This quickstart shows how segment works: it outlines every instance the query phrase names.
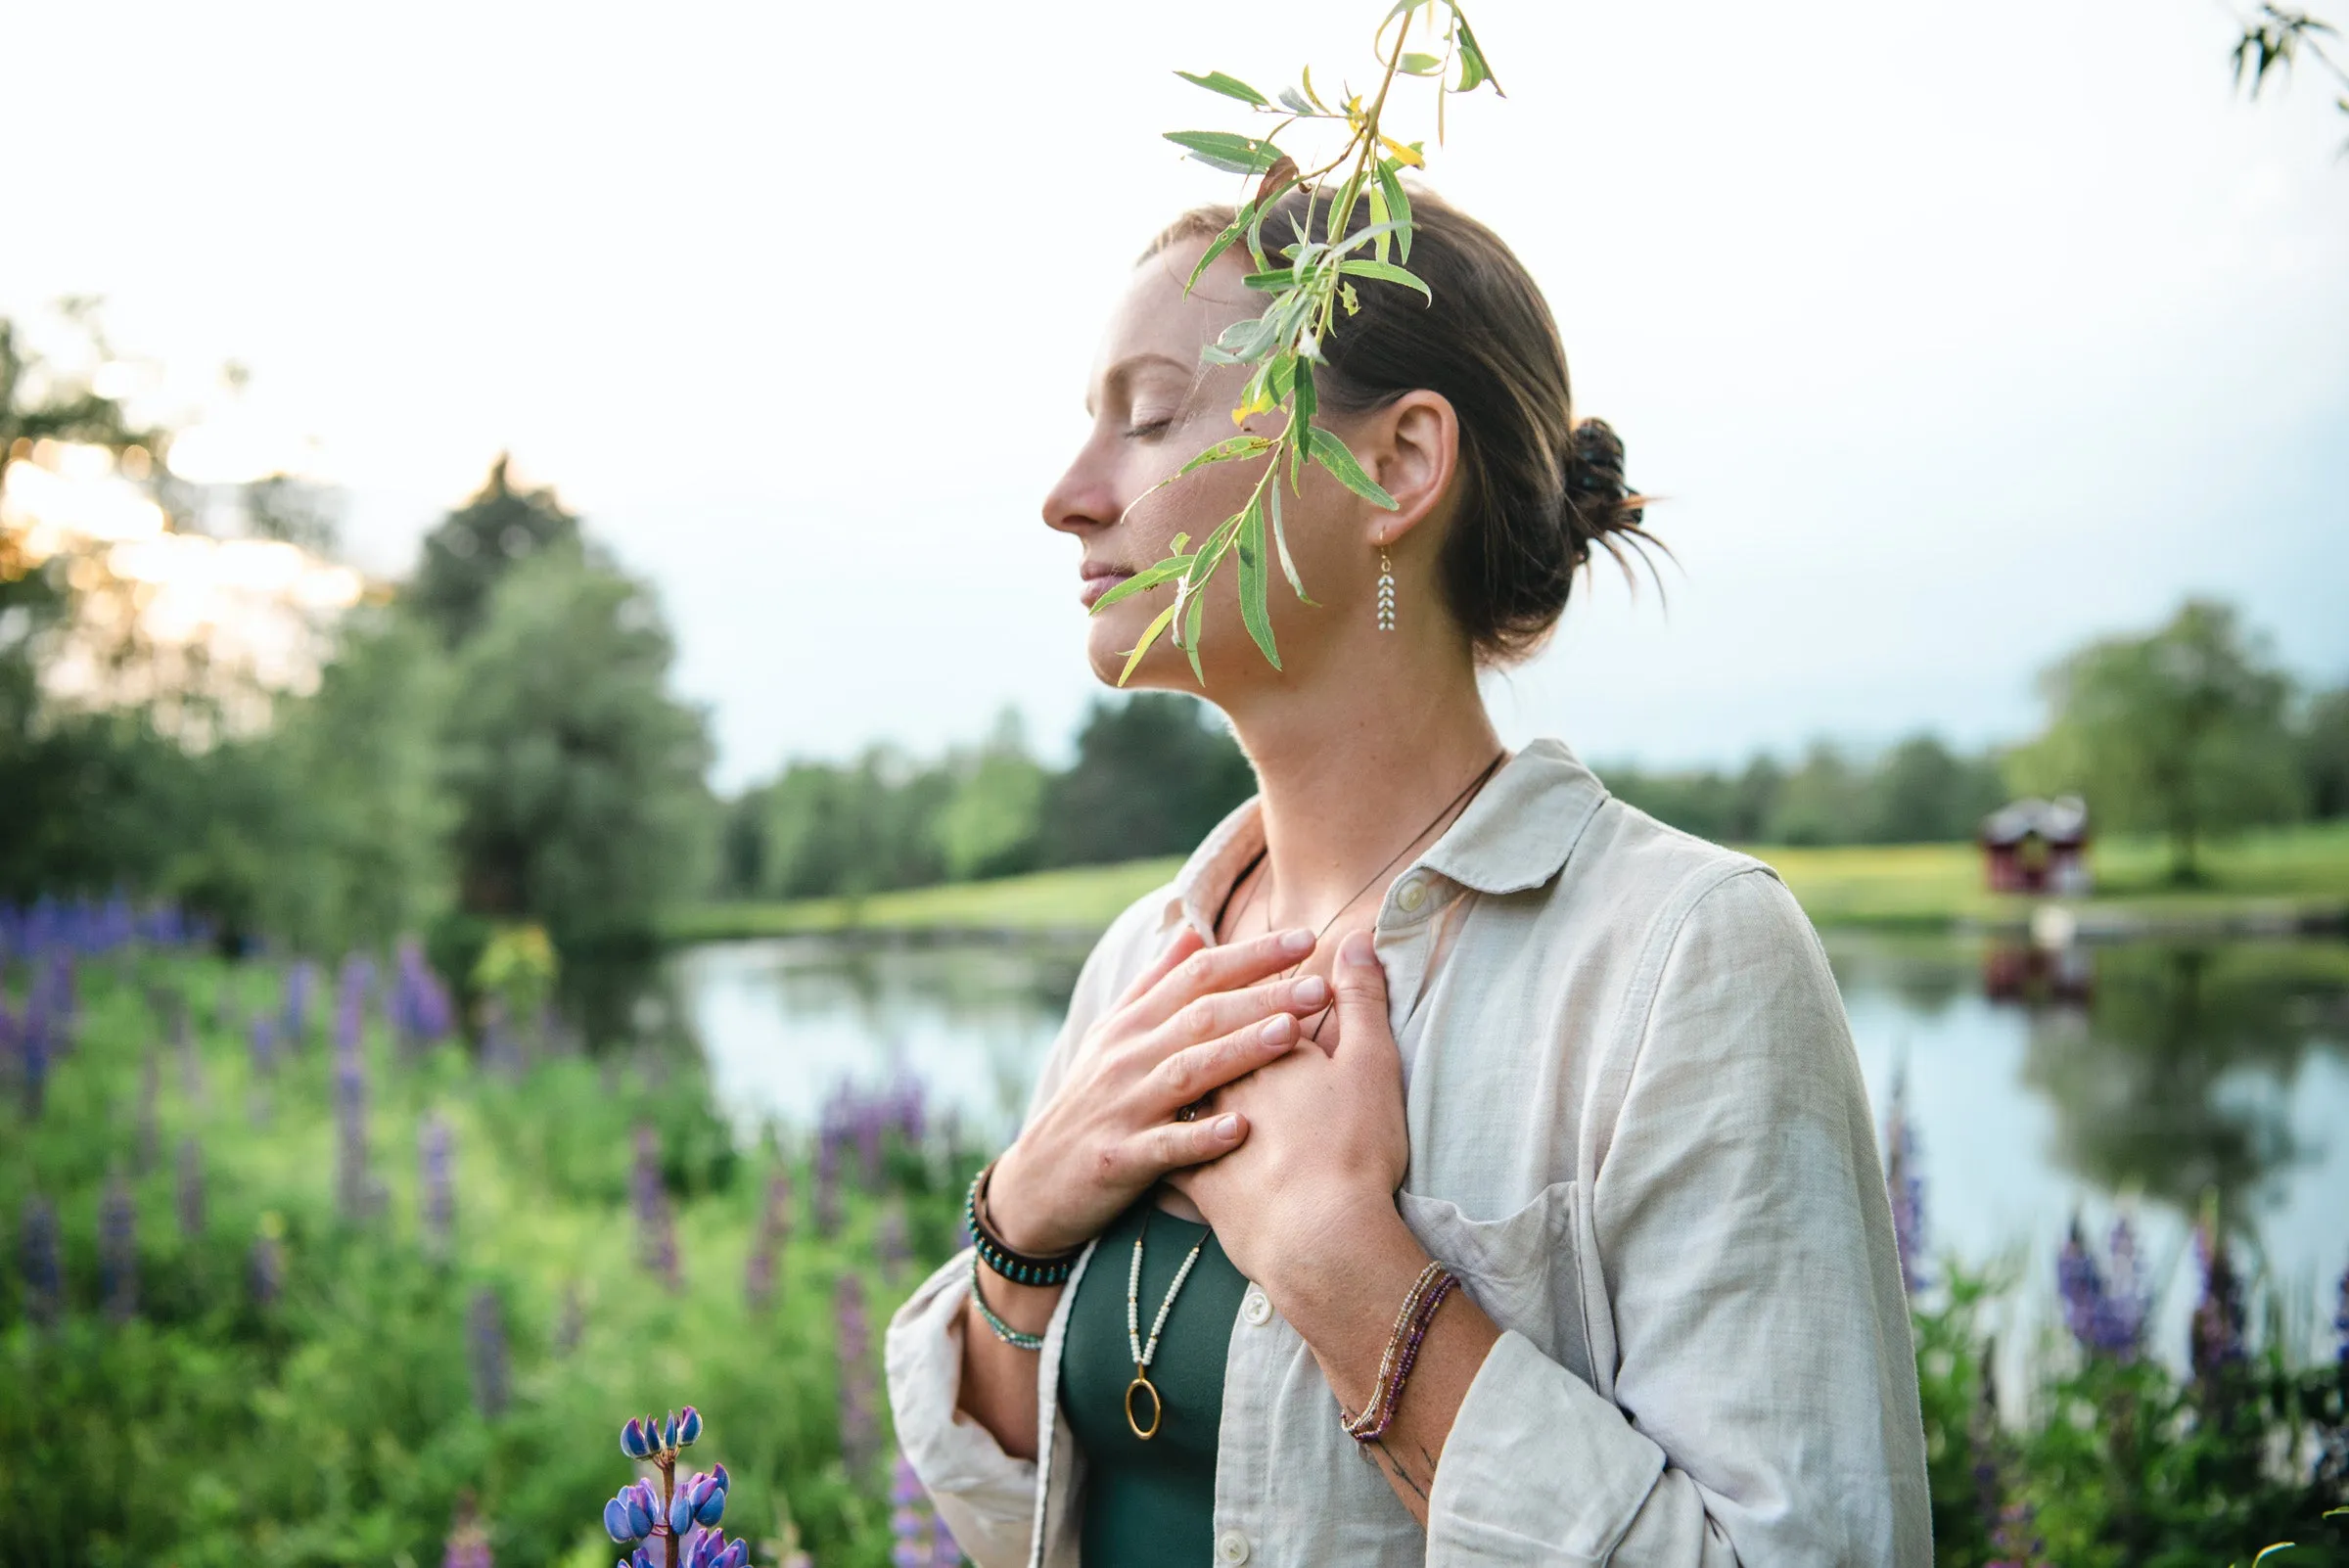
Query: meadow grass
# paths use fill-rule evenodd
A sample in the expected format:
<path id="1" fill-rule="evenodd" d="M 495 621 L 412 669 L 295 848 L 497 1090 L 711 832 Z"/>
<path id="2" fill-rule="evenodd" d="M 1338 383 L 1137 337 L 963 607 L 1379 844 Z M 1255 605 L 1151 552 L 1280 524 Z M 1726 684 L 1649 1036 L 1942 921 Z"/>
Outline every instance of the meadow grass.
<path id="1" fill-rule="evenodd" d="M 863 898 L 708 904 L 682 911 L 667 924 L 673 942 L 827 933 L 897 935 L 1096 935 L 1130 901 L 1169 880 L 1182 862 L 1170 857 L 1057 870 L 1004 879 L 892 892 Z M 2212 844 L 2204 852 L 2205 882 L 2188 889 L 2169 884 L 2167 846 L 2150 836 L 2099 840 L 2092 854 L 2098 893 L 2074 903 L 2084 918 L 2153 926 L 2305 925 L 2349 920 L 2349 821 L 2258 830 Z M 1778 870 L 1818 926 L 1927 929 L 2026 927 L 2039 900 L 1992 894 L 1985 889 L 1981 853 L 1972 843 L 1900 846 L 1751 847 L 1746 851 Z"/>

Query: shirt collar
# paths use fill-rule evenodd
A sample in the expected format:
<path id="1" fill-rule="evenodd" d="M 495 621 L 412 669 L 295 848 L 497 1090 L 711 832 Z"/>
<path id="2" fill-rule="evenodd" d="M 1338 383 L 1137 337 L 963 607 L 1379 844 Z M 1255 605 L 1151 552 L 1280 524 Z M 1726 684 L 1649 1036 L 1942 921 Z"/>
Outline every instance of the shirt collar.
<path id="1" fill-rule="evenodd" d="M 1561 740 L 1535 740 L 1512 756 L 1438 841 L 1414 864 L 1482 894 L 1506 895 L 1541 886 L 1558 873 L 1608 792 Z M 1175 878 L 1162 915 L 1162 930 L 1189 923 L 1208 936 L 1228 891 L 1265 847 L 1259 801 L 1253 797 L 1230 812 L 1194 851 Z"/>

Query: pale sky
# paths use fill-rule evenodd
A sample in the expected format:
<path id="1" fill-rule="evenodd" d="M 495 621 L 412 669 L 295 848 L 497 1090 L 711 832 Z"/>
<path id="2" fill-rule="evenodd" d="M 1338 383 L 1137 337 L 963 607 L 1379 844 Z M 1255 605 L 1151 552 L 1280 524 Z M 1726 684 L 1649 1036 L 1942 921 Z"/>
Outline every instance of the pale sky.
<path id="1" fill-rule="evenodd" d="M 1311 61 L 1318 83 L 1364 78 L 1379 0 L 1304 0 L 1251 9 L 1099 4 L 608 7 L 474 3 L 381 10 L 308 4 L 36 6 L 11 14 L 0 114 L 20 164 L 0 223 L 0 312 L 26 313 L 61 293 L 103 294 L 116 344 L 186 369 L 236 358 L 253 373 L 241 417 L 346 488 L 355 559 L 389 573 L 505 446 L 661 590 L 681 640 L 680 688 L 712 708 L 729 787 L 796 753 L 841 756 L 882 736 L 927 751 L 978 736 L 1007 703 L 1058 753 L 1088 693 L 1073 544 L 1041 527 L 1036 506 L 1081 433 L 1083 378 L 1103 316 L 1140 244 L 1174 211 L 1232 188 L 1157 138 L 1167 128 L 1239 128 L 1243 114 L 1170 74 L 1220 67 L 1270 90 Z M 1430 180 L 1511 241 L 1560 316 L 1581 407 L 1616 424 L 1672 549 L 1669 607 L 1595 576 L 1551 651 L 1495 690 L 1510 737 L 1557 732 L 1593 760 L 1726 761 L 1824 733 L 1866 744 L 1928 726 L 1967 744 L 2019 734 L 2034 720 L 2033 670 L 2088 634 L 2151 623 L 2190 591 L 2235 599 L 2306 680 L 2349 674 L 2349 130 L 2314 76 L 2255 105 L 2230 91 L 2231 13 L 2211 0 L 1826 0 L 1811 5 L 1481 0 L 1469 12 L 1510 98 L 1457 102 Z"/>

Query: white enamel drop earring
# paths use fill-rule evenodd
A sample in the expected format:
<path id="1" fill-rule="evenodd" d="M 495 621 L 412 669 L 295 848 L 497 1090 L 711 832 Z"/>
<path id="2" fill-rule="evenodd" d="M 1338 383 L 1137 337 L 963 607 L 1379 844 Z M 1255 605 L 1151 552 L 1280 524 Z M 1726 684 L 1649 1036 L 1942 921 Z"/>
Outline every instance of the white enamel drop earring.
<path id="1" fill-rule="evenodd" d="M 1379 630 L 1392 632 L 1395 628 L 1395 587 L 1391 560 L 1386 549 L 1382 546 L 1379 553 L 1380 576 L 1377 586 L 1377 614 Z"/>

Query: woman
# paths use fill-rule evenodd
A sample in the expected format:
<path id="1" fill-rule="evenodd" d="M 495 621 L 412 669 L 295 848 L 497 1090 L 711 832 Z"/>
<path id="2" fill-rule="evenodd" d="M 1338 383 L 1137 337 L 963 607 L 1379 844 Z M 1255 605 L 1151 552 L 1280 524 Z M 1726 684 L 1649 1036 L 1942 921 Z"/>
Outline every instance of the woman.
<path id="1" fill-rule="evenodd" d="M 1374 283 L 1323 349 L 1321 416 L 1398 505 L 1382 510 L 1316 471 L 1285 516 L 1311 607 L 1275 594 L 1278 671 L 1254 649 L 1223 583 L 1209 596 L 1205 682 L 1256 767 L 1262 793 L 1214 831 L 1171 886 L 1129 907 L 1092 952 L 1020 1134 L 973 1191 L 978 1247 L 938 1271 L 893 1320 L 887 1358 L 899 1445 L 980 1568 L 1033 1564 L 1928 1563 L 1929 1513 L 1907 1308 L 1865 1092 L 1830 972 L 1800 908 L 1766 866 L 1666 828 L 1617 801 L 1556 741 L 1506 754 L 1480 701 L 1478 671 L 1524 656 L 1555 625 L 1576 571 L 1639 526 L 1612 433 L 1574 418 L 1556 328 L 1533 280 L 1491 230 L 1424 196 L 1410 262 L 1435 299 Z M 1092 433 L 1045 502 L 1045 521 L 1079 541 L 1085 603 L 1236 509 L 1256 475 L 1234 463 L 1158 484 L 1230 428 L 1242 373 L 1201 364 L 1200 346 L 1262 305 L 1228 252 L 1186 299 L 1181 285 L 1228 213 L 1208 209 L 1178 220 L 1136 268 L 1088 392 Z M 1143 591 L 1091 619 L 1089 656 L 1111 679 L 1164 599 Z M 1160 642 L 1132 683 L 1189 688 L 1184 655 Z"/>

